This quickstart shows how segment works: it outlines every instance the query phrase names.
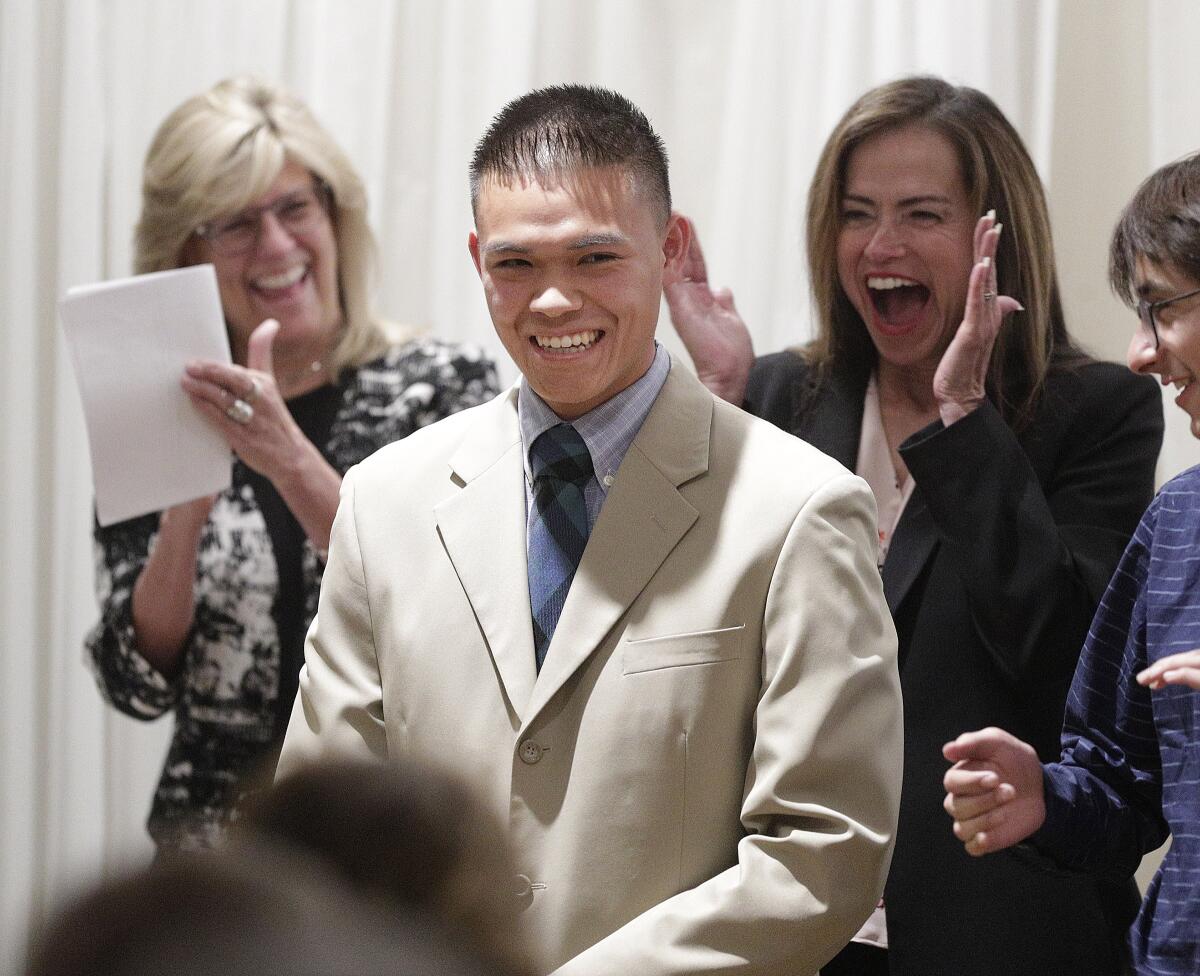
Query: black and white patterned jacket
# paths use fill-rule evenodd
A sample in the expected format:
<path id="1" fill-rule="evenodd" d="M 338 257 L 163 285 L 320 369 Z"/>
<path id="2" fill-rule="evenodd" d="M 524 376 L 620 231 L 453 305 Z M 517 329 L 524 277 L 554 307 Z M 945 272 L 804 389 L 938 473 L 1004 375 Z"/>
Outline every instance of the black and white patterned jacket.
<path id="1" fill-rule="evenodd" d="M 96 586 L 102 617 L 85 639 L 86 652 L 103 695 L 120 711 L 146 721 L 174 709 L 175 731 L 149 815 L 148 830 L 159 847 L 197 849 L 211 846 L 230 817 L 242 779 L 258 763 L 273 738 L 280 674 L 280 643 L 272 610 L 278 585 L 278 571 L 266 524 L 240 461 L 235 461 L 233 483 L 216 501 L 200 540 L 195 587 L 195 618 L 179 675 L 170 680 L 154 669 L 138 650 L 132 619 L 132 591 L 153 544 L 160 516 L 156 513 L 95 530 Z M 420 338 L 394 348 L 378 360 L 343 372 L 339 385 L 345 391 L 322 454 L 341 473 L 381 447 L 450 414 L 490 399 L 498 388 L 493 364 L 477 348 Z M 315 613 L 323 565 L 307 539 L 303 555 L 305 626 Z"/>

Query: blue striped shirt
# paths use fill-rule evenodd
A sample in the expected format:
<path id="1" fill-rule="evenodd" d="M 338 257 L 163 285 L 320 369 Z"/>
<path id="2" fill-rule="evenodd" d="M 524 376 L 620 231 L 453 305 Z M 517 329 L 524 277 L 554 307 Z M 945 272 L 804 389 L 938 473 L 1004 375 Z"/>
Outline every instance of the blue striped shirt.
<path id="1" fill-rule="evenodd" d="M 1141 520 L 1095 615 L 1071 688 L 1064 727 L 1062 762 L 1045 766 L 1046 823 L 1030 841 L 1067 868 L 1124 878 L 1131 876 L 1143 854 L 1161 845 L 1169 829 L 1173 844 L 1151 884 L 1129 938 L 1133 959 L 1138 974 L 1200 974 L 1200 692 L 1174 684 L 1153 692 L 1136 683 L 1137 672 L 1168 654 L 1200 648 L 1200 465 L 1179 475 L 1162 489 Z"/>

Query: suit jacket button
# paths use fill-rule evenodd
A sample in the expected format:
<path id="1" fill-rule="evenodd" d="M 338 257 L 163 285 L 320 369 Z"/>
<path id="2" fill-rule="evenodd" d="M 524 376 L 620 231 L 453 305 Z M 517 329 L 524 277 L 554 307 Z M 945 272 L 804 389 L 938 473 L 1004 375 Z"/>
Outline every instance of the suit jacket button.
<path id="1" fill-rule="evenodd" d="M 527 875 L 516 875 L 514 879 L 514 888 L 513 893 L 519 899 L 528 897 L 531 893 L 532 889 L 532 881 Z"/>
<path id="2" fill-rule="evenodd" d="M 540 761 L 543 753 L 543 749 L 536 741 L 530 740 L 526 740 L 519 745 L 519 757 L 524 763 L 532 765 Z"/>

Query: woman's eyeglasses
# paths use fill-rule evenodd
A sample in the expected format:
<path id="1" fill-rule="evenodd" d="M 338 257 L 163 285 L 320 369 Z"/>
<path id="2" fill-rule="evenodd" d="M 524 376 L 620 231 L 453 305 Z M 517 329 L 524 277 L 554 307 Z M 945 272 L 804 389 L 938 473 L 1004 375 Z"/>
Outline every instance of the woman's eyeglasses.
<path id="1" fill-rule="evenodd" d="M 247 208 L 228 218 L 203 224 L 196 228 L 195 234 L 207 241 L 214 250 L 225 256 L 238 256 L 252 249 L 258 242 L 262 226 L 262 219 L 268 212 L 289 234 L 297 235 L 312 231 L 327 215 L 332 193 L 324 183 L 319 183 L 287 194 L 264 206 Z"/>

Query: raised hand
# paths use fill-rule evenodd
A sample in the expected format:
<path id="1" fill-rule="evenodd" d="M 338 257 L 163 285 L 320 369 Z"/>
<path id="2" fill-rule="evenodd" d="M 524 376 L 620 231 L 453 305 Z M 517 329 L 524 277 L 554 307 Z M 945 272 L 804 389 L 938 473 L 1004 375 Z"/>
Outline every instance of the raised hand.
<path id="1" fill-rule="evenodd" d="M 272 346 L 280 325 L 270 318 L 259 325 L 249 337 L 246 366 L 229 366 L 205 360 L 188 364 L 181 382 L 197 408 L 219 429 L 241 461 L 270 480 L 319 552 L 325 550 L 337 505 L 341 478 L 296 424 L 283 399 L 274 374 Z"/>
<path id="2" fill-rule="evenodd" d="M 993 347 L 1005 316 L 1023 308 L 1015 298 L 997 294 L 995 257 L 1002 226 L 995 223 L 994 211 L 990 211 L 977 222 L 974 234 L 974 263 L 970 276 L 963 318 L 935 373 L 933 391 L 944 424 L 948 426 L 973 411 L 985 398 L 986 380 Z"/>
<path id="3" fill-rule="evenodd" d="M 698 377 L 711 392 L 741 407 L 754 354 L 750 334 L 734 305 L 732 293 L 727 289 L 710 288 L 704 257 L 693 224 L 689 221 L 692 230 L 689 246 L 679 278 L 663 284 L 672 324 L 692 359 Z"/>
<path id="4" fill-rule="evenodd" d="M 943 747 L 943 756 L 955 764 L 945 775 L 943 783 L 947 793 L 943 806 L 954 820 L 953 831 L 970 855 L 978 856 L 1006 848 L 1023 840 L 1040 828 L 1045 819 L 1042 766 L 1031 746 L 998 728 L 986 728 L 976 732 L 965 733 Z"/>
<path id="5" fill-rule="evenodd" d="M 210 361 L 192 362 L 186 369 L 182 384 L 194 404 L 223 435 L 233 450 L 245 464 L 274 482 L 288 477 L 313 448 L 293 420 L 280 393 L 274 373 L 272 347 L 279 328 L 278 322 L 268 318 L 254 330 L 248 341 L 246 366 L 221 364 Z"/>

